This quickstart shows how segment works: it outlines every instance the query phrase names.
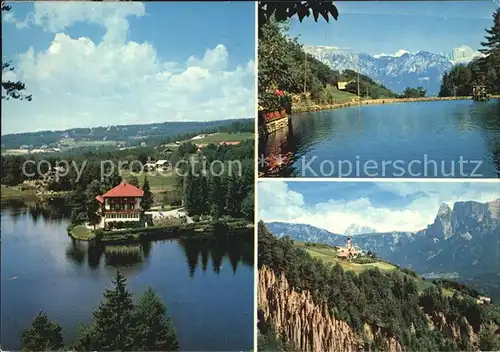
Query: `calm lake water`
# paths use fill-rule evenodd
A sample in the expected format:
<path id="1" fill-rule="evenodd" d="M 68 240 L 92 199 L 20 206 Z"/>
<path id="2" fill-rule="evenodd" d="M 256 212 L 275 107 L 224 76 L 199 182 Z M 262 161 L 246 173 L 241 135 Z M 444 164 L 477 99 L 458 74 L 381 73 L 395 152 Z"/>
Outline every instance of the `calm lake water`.
<path id="1" fill-rule="evenodd" d="M 109 246 L 104 250 L 71 240 L 66 233 L 68 209 L 62 206 L 61 201 L 56 201 L 49 205 L 40 203 L 22 204 L 2 204 L 1 217 L 2 246 L 1 265 L 1 341 L 3 350 L 18 350 L 20 346 L 20 334 L 41 309 L 63 327 L 65 342 L 71 342 L 79 322 L 88 323 L 103 297 L 104 290 L 111 286 L 111 281 L 118 267 L 128 278 L 129 288 L 138 295 L 150 286 L 163 298 L 176 328 L 182 350 L 214 350 L 223 351 L 252 349 L 254 320 L 253 307 L 254 274 L 253 263 L 253 231 L 237 236 L 222 236 L 216 240 L 176 240 L 162 241 L 127 247 L 126 251 Z"/>
<path id="2" fill-rule="evenodd" d="M 293 161 L 278 175 L 286 177 L 478 177 L 500 177 L 500 100 L 494 100 L 484 103 L 465 101 L 441 101 L 362 106 L 308 113 L 294 114 L 289 131 L 282 131 L 260 141 L 260 153 L 267 156 L 290 153 L 294 154 Z M 459 162 L 461 157 L 463 161 L 461 170 Z"/>

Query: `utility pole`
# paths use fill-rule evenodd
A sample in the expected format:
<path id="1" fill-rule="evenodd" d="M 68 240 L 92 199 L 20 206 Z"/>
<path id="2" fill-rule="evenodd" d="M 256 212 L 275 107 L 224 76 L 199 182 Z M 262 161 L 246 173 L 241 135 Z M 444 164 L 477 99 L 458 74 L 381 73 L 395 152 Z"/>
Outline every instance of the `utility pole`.
<path id="1" fill-rule="evenodd" d="M 305 55 L 304 68 L 304 96 L 306 93 L 306 74 L 307 58 L 307 54 L 304 50 Z"/>

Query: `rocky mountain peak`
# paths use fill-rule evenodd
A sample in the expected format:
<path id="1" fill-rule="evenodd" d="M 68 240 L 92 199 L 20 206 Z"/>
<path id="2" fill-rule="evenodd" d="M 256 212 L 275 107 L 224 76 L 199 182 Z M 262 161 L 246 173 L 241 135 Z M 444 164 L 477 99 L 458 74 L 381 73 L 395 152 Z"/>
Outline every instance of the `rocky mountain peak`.
<path id="1" fill-rule="evenodd" d="M 346 236 L 352 236 L 361 234 L 374 233 L 377 231 L 373 228 L 367 226 L 363 226 L 356 224 L 350 224 L 343 234 Z"/>
<path id="2" fill-rule="evenodd" d="M 443 203 L 438 210 L 436 217 L 433 224 L 428 227 L 429 231 L 433 236 L 438 238 L 443 237 L 446 239 L 453 235 L 452 218 L 452 211 L 451 207 L 447 204 Z"/>
<path id="3" fill-rule="evenodd" d="M 440 207 L 437 214 L 437 217 L 447 216 L 451 214 L 452 210 L 450 206 L 446 203 L 442 203 Z"/>
<path id="4" fill-rule="evenodd" d="M 498 221 L 500 217 L 500 199 L 497 199 L 497 200 L 490 202 L 487 203 L 488 208 L 490 211 L 492 218 Z"/>
<path id="5" fill-rule="evenodd" d="M 453 209 L 448 205 L 444 203 L 440 206 L 433 224 L 429 225 L 428 232 L 434 237 L 440 238 L 444 237 L 446 239 L 458 233 L 458 235 L 468 233 L 470 237 L 474 233 L 481 233 L 486 229 L 490 229 L 498 225 L 498 212 L 500 202 L 483 203 L 472 201 L 460 201 L 453 204 Z"/>

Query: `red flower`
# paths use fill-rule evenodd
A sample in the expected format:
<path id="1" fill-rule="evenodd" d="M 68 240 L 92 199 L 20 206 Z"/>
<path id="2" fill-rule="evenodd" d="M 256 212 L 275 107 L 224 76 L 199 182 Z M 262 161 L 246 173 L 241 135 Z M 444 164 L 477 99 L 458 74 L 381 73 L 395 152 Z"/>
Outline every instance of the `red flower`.
<path id="1" fill-rule="evenodd" d="M 284 97 L 284 91 L 282 90 L 278 90 L 278 88 L 275 92 L 275 94 L 279 96 Z"/>

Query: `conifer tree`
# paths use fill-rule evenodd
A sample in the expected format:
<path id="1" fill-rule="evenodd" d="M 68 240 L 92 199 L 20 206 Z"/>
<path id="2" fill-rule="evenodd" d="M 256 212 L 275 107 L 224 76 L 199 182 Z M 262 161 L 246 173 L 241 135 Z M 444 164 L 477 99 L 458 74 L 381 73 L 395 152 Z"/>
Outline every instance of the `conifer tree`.
<path id="1" fill-rule="evenodd" d="M 86 206 L 87 218 L 90 224 L 94 226 L 100 222 L 101 218 L 98 213 L 100 206 L 99 202 L 98 202 L 95 197 L 101 194 L 101 185 L 98 180 L 93 180 L 88 186 L 86 190 Z"/>
<path id="2" fill-rule="evenodd" d="M 154 198 L 153 194 L 150 189 L 149 182 L 146 175 L 144 180 L 143 189 L 144 193 L 141 202 L 141 208 L 145 211 L 150 210 L 154 202 Z"/>
<path id="3" fill-rule="evenodd" d="M 85 189 L 78 183 L 71 198 L 72 210 L 71 216 L 71 220 L 73 224 L 81 224 L 87 220 L 87 215 L 86 206 L 87 198 L 85 193 Z"/>
<path id="4" fill-rule="evenodd" d="M 498 8 L 493 15 L 493 23 L 492 27 L 486 30 L 485 41 L 481 42 L 482 48 L 478 50 L 487 56 L 480 60 L 480 75 L 486 76 L 486 82 L 491 93 L 498 93 L 500 90 L 500 8 Z"/>
<path id="5" fill-rule="evenodd" d="M 132 295 L 128 289 L 126 283 L 126 278 L 118 271 L 113 281 L 114 289 L 107 289 L 104 295 L 105 299 L 93 314 L 93 327 L 92 325 L 93 341 L 92 348 L 98 350 L 118 351 L 133 350 L 133 333 L 134 329 L 133 312 L 134 306 L 132 300 Z"/>
<path id="6" fill-rule="evenodd" d="M 144 351 L 152 351 L 156 350 L 163 351 L 175 351 L 179 350 L 179 345 L 176 333 L 172 323 L 171 319 L 167 314 L 167 310 L 164 304 L 154 291 L 149 286 L 142 296 L 135 312 L 135 318 L 136 324 L 134 336 L 136 341 L 134 345 L 137 350 Z"/>
<path id="7" fill-rule="evenodd" d="M 237 210 L 237 206 L 236 202 L 237 196 L 237 186 L 236 181 L 234 175 L 229 177 L 227 185 L 227 190 L 225 200 L 226 200 L 225 209 L 227 215 L 234 216 Z"/>
<path id="8" fill-rule="evenodd" d="M 222 186 L 221 180 L 221 176 L 213 176 L 210 182 L 209 199 L 211 206 L 210 210 L 210 214 L 213 219 L 217 219 L 221 217 L 223 211 L 225 206 L 225 192 Z"/>
<path id="9" fill-rule="evenodd" d="M 195 213 L 196 207 L 196 191 L 194 181 L 194 176 L 193 176 L 191 168 L 189 168 L 185 177 L 184 178 L 184 205 L 188 213 L 191 214 Z"/>
<path id="10" fill-rule="evenodd" d="M 500 48 L 499 46 L 500 40 L 500 8 L 497 8 L 493 15 L 493 24 L 491 28 L 485 30 L 487 34 L 485 37 L 486 41 L 481 42 L 482 48 L 478 50 L 486 55 L 493 54 L 497 54 Z"/>

